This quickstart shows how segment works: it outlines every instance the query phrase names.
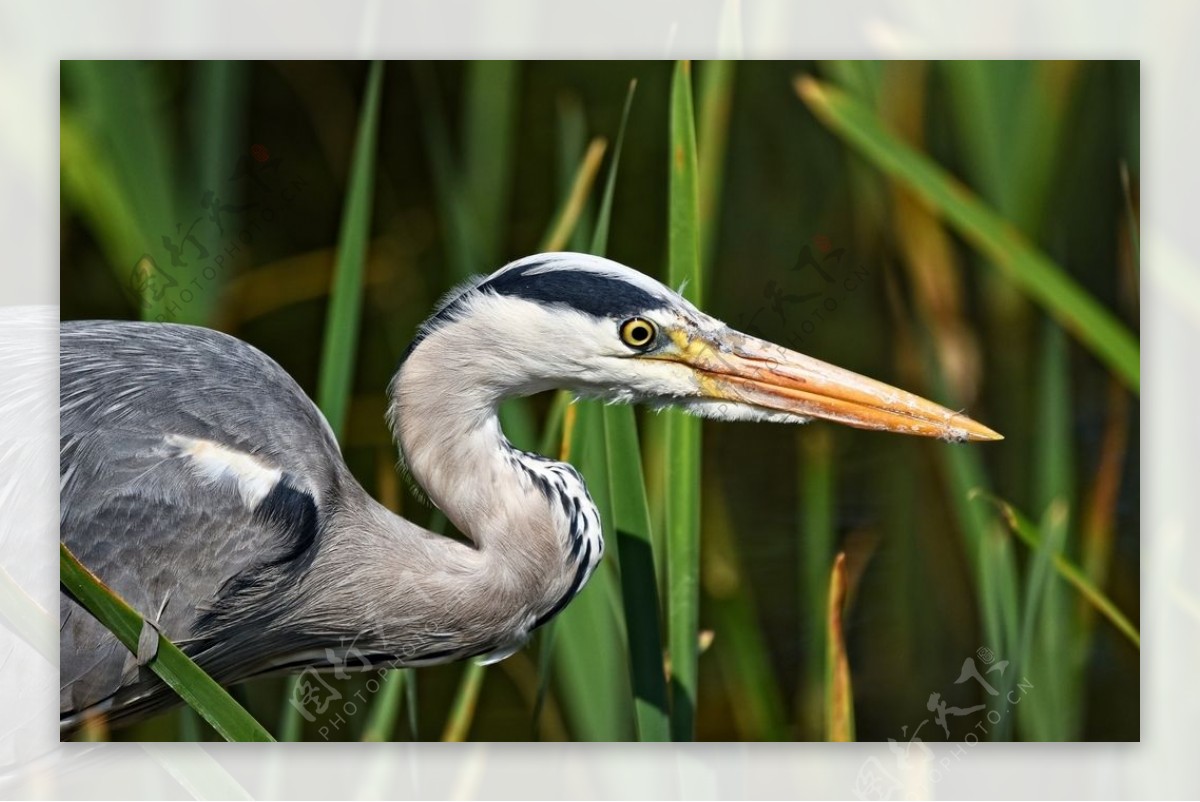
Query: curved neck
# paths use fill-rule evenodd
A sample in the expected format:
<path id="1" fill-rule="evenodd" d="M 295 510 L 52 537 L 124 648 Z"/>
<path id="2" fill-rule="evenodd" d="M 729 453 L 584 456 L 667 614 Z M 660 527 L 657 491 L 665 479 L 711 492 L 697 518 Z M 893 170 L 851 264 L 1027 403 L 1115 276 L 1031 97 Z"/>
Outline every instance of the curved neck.
<path id="1" fill-rule="evenodd" d="M 471 606 L 486 602 L 510 609 L 521 621 L 522 636 L 562 608 L 583 586 L 604 552 L 599 517 L 580 474 L 571 466 L 515 449 L 506 439 L 499 424 L 498 405 L 506 396 L 519 394 L 517 389 L 494 386 L 495 366 L 488 366 L 487 376 L 476 366 L 446 364 L 429 356 L 430 349 L 417 349 L 407 358 L 392 383 L 389 419 L 409 471 L 431 500 L 474 545 L 473 550 L 459 544 L 453 559 L 464 563 L 460 569 L 470 574 Z"/>

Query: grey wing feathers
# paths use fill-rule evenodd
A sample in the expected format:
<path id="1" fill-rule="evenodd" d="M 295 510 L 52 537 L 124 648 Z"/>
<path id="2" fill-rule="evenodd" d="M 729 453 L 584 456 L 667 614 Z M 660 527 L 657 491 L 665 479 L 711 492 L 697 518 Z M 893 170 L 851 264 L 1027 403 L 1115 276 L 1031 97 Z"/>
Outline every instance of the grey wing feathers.
<path id="1" fill-rule="evenodd" d="M 168 638 L 195 645 L 218 597 L 256 564 L 293 555 L 313 536 L 321 503 L 332 503 L 344 467 L 333 435 L 313 403 L 274 361 L 242 341 L 205 329 L 167 324 L 86 322 L 62 324 L 60 343 L 60 536 L 77 557 L 143 614 L 155 618 Z M 113 636 L 65 595 L 60 612 L 61 660 L 60 715 L 69 723 L 90 709 L 155 706 L 172 699 Z M 295 522 L 271 512 L 284 492 L 303 501 L 286 509 L 302 510 Z"/>

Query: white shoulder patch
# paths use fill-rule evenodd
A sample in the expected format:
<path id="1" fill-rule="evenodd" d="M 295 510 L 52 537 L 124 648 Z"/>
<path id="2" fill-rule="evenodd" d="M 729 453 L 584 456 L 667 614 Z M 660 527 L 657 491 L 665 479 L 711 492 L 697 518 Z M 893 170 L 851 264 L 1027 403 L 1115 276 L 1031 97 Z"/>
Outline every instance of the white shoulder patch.
<path id="1" fill-rule="evenodd" d="M 206 481 L 213 483 L 233 480 L 245 506 L 252 510 L 269 494 L 282 477 L 281 469 L 271 467 L 254 456 L 211 441 L 178 435 L 168 435 L 167 444 L 179 450 L 179 456 L 186 458 L 197 476 Z"/>

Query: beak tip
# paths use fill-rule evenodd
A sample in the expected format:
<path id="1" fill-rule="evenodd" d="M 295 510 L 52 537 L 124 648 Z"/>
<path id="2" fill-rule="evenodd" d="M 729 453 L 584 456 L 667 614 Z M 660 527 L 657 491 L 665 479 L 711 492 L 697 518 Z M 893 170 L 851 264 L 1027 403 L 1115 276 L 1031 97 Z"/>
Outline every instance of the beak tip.
<path id="1" fill-rule="evenodd" d="M 974 441 L 1000 441 L 1006 439 L 1003 435 L 979 423 L 972 421 L 972 425 L 968 430 L 968 439 Z"/>

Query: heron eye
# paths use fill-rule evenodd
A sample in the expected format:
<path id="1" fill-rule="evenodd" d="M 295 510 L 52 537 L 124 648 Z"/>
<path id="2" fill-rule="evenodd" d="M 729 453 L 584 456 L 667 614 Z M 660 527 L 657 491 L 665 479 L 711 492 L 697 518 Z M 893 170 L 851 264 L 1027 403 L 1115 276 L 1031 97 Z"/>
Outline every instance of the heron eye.
<path id="1" fill-rule="evenodd" d="M 623 342 L 630 347 L 641 349 L 648 347 L 654 340 L 656 332 L 656 326 L 650 321 L 643 318 L 631 318 L 622 323 L 620 329 L 620 335 Z"/>

